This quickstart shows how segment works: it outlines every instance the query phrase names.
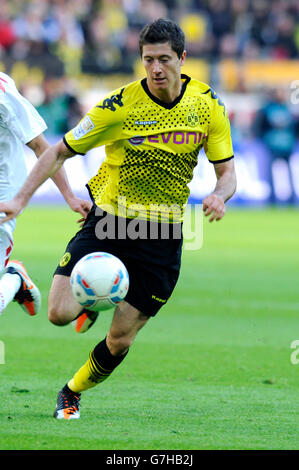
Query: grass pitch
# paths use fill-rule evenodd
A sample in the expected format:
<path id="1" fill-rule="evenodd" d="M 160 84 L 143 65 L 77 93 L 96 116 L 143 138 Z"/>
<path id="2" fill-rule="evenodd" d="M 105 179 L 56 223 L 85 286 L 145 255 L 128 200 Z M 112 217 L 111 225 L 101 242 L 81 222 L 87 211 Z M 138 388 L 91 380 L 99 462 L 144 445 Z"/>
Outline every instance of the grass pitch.
<path id="1" fill-rule="evenodd" d="M 89 352 L 105 335 L 110 323 L 112 311 L 104 312 L 93 328 L 83 335 L 77 335 L 71 326 L 57 327 L 47 321 L 47 296 L 53 272 L 68 240 L 75 233 L 77 216 L 64 207 L 56 209 L 31 206 L 18 218 L 13 257 L 22 260 L 41 289 L 43 300 L 42 310 L 36 318 L 30 318 L 13 302 L 0 317 L 0 339 L 5 345 L 5 364 L 0 364 L 1 389 L 0 428 L 0 449 L 82 450 L 87 449 L 173 449 L 298 449 L 298 388 L 299 366 L 291 363 L 291 342 L 299 338 L 298 320 L 299 308 L 298 270 L 299 262 L 298 238 L 299 228 L 298 212 L 294 209 L 240 210 L 229 208 L 222 222 L 210 224 L 204 220 L 204 245 L 198 252 L 184 251 L 181 276 L 173 296 L 156 318 L 151 320 L 139 334 L 126 359 L 107 381 L 83 394 L 80 421 L 61 422 L 53 419 L 57 392 L 86 360 Z"/>

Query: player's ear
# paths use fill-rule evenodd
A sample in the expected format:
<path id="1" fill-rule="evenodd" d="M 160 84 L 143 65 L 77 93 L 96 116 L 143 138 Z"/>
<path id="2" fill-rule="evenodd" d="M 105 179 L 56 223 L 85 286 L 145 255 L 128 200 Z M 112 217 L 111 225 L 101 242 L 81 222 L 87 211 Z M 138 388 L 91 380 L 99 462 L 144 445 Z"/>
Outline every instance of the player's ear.
<path id="1" fill-rule="evenodd" d="M 185 62 L 186 58 L 186 55 L 187 53 L 185 49 L 180 59 L 180 66 L 183 66 Z"/>

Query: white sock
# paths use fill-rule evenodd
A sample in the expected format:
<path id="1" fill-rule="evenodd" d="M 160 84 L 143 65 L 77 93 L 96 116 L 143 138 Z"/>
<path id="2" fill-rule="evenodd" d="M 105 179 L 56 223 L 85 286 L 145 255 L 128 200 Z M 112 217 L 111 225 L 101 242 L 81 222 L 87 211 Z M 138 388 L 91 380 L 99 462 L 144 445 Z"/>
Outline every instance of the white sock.
<path id="1" fill-rule="evenodd" d="M 0 315 L 6 307 L 13 299 L 15 295 L 18 291 L 20 289 L 21 283 L 21 279 L 19 275 L 17 274 L 5 273 L 1 279 L 0 280 Z"/>

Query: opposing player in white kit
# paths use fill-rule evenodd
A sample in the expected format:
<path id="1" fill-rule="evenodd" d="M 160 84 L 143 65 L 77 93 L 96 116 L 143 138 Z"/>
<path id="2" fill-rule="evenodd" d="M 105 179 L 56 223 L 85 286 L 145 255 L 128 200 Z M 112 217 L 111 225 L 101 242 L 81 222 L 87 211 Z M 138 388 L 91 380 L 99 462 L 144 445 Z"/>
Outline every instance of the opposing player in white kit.
<path id="1" fill-rule="evenodd" d="M 50 146 L 43 134 L 47 126 L 32 104 L 19 93 L 12 78 L 0 71 L 0 201 L 11 199 L 22 186 L 27 176 L 27 172 L 24 154 L 24 143 L 33 150 L 38 157 Z M 5 270 L 0 282 L 0 315 L 12 300 L 17 301 L 25 311 L 31 315 L 35 315 L 39 310 L 41 299 L 39 290 L 29 277 L 23 264 L 17 260 L 8 262 L 13 246 L 13 232 L 17 221 L 13 219 L 4 223 L 0 227 L 0 272 Z M 76 197 L 70 187 L 64 170 L 59 170 L 52 178 L 72 210 L 78 212 L 85 218 L 91 207 L 91 203 Z M 0 213 L 0 218 L 4 217 L 5 213 Z"/>

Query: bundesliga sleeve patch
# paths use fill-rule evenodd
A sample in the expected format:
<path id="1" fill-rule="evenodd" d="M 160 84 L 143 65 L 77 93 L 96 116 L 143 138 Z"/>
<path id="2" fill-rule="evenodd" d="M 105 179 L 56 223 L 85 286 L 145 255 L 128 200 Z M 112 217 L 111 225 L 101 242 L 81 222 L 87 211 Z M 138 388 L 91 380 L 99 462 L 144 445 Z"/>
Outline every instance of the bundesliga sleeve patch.
<path id="1" fill-rule="evenodd" d="M 87 116 L 73 129 L 72 133 L 75 140 L 78 140 L 91 131 L 95 126 L 90 117 L 88 116 Z"/>

